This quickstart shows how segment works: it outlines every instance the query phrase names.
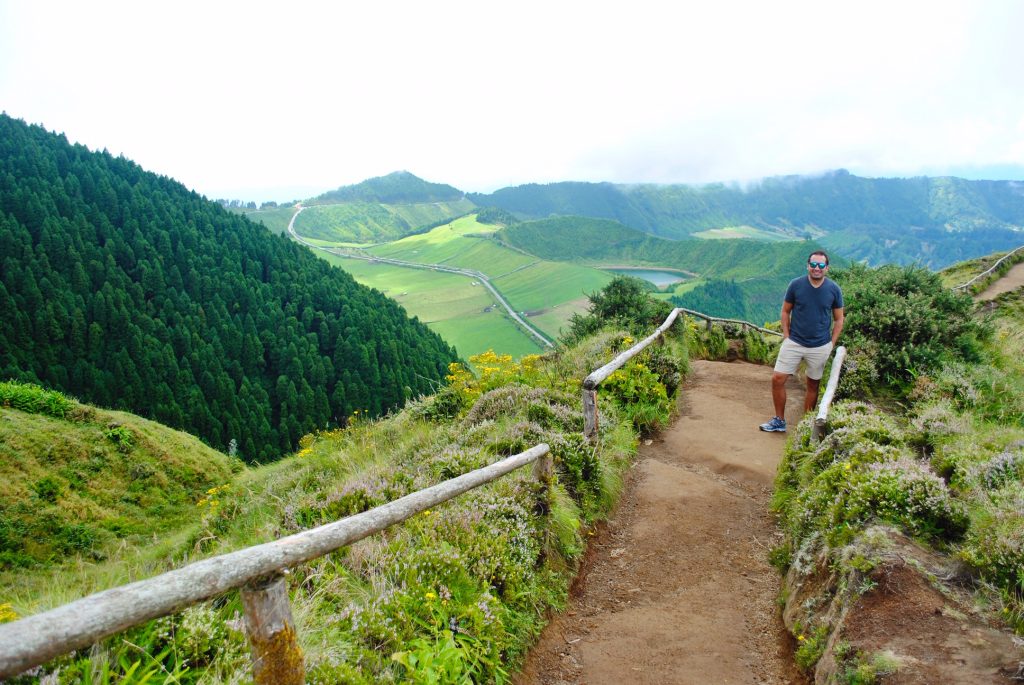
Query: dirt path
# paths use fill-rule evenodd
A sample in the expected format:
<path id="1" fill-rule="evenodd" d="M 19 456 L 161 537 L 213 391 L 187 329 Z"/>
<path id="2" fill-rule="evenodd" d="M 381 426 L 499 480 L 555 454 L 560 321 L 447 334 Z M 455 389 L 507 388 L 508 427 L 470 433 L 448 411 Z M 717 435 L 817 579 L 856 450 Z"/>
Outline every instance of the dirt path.
<path id="1" fill-rule="evenodd" d="M 672 428 L 642 448 L 615 516 L 595 538 L 568 611 L 551 621 L 517 681 L 520 685 L 607 684 L 618 685 L 712 683 L 774 684 L 804 682 L 791 662 L 789 638 L 782 627 L 777 601 L 781 580 L 766 558 L 777 539 L 774 524 L 767 512 L 773 478 L 786 436 L 759 432 L 756 426 L 770 417 L 769 368 L 743 363 L 696 362 L 682 393 L 679 416 Z M 789 390 L 788 418 L 796 420 L 804 393 L 795 380 Z"/>
<path id="2" fill-rule="evenodd" d="M 1010 268 L 1008 272 L 984 291 L 975 297 L 975 301 L 985 301 L 993 299 L 1003 293 L 1011 291 L 1024 285 L 1024 262 L 1017 264 Z"/>

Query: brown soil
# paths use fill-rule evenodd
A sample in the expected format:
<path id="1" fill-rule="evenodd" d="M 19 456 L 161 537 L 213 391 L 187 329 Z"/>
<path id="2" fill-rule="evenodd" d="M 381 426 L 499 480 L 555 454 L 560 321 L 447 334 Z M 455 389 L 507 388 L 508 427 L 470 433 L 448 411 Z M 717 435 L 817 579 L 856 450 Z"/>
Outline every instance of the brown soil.
<path id="1" fill-rule="evenodd" d="M 757 425 L 770 417 L 769 368 L 745 363 L 695 362 L 680 401 L 680 415 L 671 429 L 642 446 L 615 516 L 596 534 L 568 610 L 552 619 L 516 681 L 520 684 L 736 683 L 769 684 L 805 682 L 793 665 L 790 637 L 782 625 L 777 601 L 781 579 L 766 557 L 779 536 L 768 509 L 773 478 L 786 439 L 784 434 L 758 432 Z M 798 418 L 804 392 L 800 384 L 791 381 L 788 412 L 791 422 Z"/>
<path id="2" fill-rule="evenodd" d="M 1010 268 L 1008 272 L 984 291 L 975 297 L 975 301 L 985 301 L 993 299 L 999 295 L 1008 292 L 1024 285 L 1024 262 L 1017 264 Z"/>

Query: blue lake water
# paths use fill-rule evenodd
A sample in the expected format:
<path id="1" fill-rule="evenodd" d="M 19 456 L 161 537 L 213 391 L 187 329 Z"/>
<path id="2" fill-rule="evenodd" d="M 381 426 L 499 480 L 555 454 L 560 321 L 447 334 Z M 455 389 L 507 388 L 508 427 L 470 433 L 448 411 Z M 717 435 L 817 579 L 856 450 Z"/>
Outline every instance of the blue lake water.
<path id="1" fill-rule="evenodd" d="M 685 275 L 675 272 L 646 269 L 607 269 L 613 273 L 630 276 L 642 279 L 652 283 L 661 288 L 669 285 L 687 280 Z"/>

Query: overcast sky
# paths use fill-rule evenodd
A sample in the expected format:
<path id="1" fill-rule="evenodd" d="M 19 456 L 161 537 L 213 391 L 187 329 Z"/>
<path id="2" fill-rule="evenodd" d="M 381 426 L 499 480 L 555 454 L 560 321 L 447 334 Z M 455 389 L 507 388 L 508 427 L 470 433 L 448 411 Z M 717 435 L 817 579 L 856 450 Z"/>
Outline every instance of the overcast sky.
<path id="1" fill-rule="evenodd" d="M 469 191 L 488 191 L 507 185 L 565 180 L 680 183 L 744 180 L 841 168 L 866 176 L 956 175 L 971 178 L 1024 179 L 1024 3 L 1018 0 L 807 2 L 536 1 L 284 2 L 139 2 L 0 0 L 0 109 L 96 149 L 106 148 L 213 198 L 280 201 L 301 198 L 400 169 Z"/>

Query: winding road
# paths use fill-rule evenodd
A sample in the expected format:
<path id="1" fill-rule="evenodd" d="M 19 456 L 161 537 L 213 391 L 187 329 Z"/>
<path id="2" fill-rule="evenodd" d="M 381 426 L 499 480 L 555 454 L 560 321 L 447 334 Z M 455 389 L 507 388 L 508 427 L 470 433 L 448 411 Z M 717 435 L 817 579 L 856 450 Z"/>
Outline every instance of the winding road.
<path id="1" fill-rule="evenodd" d="M 294 228 L 294 224 L 297 217 L 305 208 L 300 204 L 289 222 L 288 231 L 292 238 L 298 242 L 312 249 L 317 249 L 341 257 L 388 264 L 409 268 L 423 269 L 462 275 L 478 280 L 491 292 L 495 299 L 524 330 L 534 337 L 544 346 L 550 348 L 554 346 L 551 340 L 539 330 L 533 327 L 513 309 L 507 301 L 491 283 L 488 277 L 480 271 L 437 264 L 420 263 L 362 254 L 353 250 L 345 250 L 321 246 L 311 243 L 298 235 Z"/>

